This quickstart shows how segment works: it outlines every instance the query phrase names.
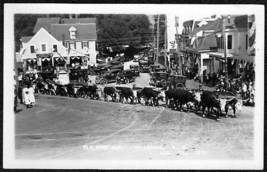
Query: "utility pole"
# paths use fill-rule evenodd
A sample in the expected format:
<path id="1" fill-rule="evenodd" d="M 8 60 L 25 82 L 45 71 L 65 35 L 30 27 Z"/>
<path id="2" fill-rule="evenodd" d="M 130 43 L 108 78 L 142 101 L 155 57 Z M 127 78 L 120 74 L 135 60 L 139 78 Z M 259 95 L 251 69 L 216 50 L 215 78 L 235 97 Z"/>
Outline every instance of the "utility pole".
<path id="1" fill-rule="evenodd" d="M 168 62 L 167 55 L 167 15 L 165 15 L 165 32 L 164 36 L 165 40 L 164 39 L 165 49 L 165 53 L 164 56 L 165 54 L 164 61 L 166 67 L 167 65 L 167 60 Z"/>
<path id="2" fill-rule="evenodd" d="M 224 52 L 225 66 L 225 75 L 227 81 L 228 79 L 228 73 L 227 58 L 227 49 L 226 44 L 227 46 L 226 42 L 226 38 L 225 27 L 225 17 L 223 17 L 223 39 L 224 45 L 223 43 L 224 48 Z"/>
<path id="3" fill-rule="evenodd" d="M 153 48 L 154 46 L 153 51 L 153 60 L 155 63 L 156 59 L 156 55 L 155 51 L 156 47 L 156 39 L 154 35 L 153 37 Z"/>
<path id="4" fill-rule="evenodd" d="M 176 34 L 177 48 L 178 57 L 179 65 L 179 70 L 181 73 L 182 75 L 182 62 L 181 58 L 179 54 L 179 41 L 178 28 L 179 24 L 177 20 L 179 18 L 175 16 L 175 20 Z"/>
<path id="5" fill-rule="evenodd" d="M 158 17 L 157 28 L 157 50 L 156 59 L 156 63 L 158 63 L 158 59 L 159 49 L 159 20 L 160 16 L 158 13 Z"/>

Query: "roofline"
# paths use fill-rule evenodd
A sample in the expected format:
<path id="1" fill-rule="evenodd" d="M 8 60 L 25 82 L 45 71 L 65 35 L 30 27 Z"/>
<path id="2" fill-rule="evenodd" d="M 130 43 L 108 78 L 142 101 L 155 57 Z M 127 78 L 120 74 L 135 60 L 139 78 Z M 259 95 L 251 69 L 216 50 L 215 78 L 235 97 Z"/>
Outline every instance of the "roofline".
<path id="1" fill-rule="evenodd" d="M 96 25 L 96 23 L 67 23 L 69 24 L 63 23 L 65 24 L 51 24 L 51 26 L 54 25 Z"/>
<path id="2" fill-rule="evenodd" d="M 77 41 L 77 40 L 82 41 L 91 40 L 92 41 L 96 41 L 98 39 L 75 39 L 75 40 L 65 39 L 65 41 Z M 64 41 L 61 39 L 59 40 L 57 41 Z"/>

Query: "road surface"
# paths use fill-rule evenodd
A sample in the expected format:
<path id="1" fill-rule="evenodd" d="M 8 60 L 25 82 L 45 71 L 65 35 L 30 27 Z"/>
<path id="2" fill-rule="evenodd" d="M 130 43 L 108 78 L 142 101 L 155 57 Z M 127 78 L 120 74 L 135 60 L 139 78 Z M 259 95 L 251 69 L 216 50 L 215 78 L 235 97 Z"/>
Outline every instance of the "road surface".
<path id="1" fill-rule="evenodd" d="M 200 114 L 196 114 L 192 112 L 186 113 L 172 110 L 163 106 L 157 107 L 146 106 L 139 104 L 125 104 L 92 100 L 80 98 L 76 99 L 74 98 L 44 95 L 39 95 L 36 100 L 38 104 L 35 107 L 27 109 L 21 105 L 19 106 L 20 112 L 15 115 L 15 153 L 17 159 L 47 159 L 51 160 L 60 159 L 115 160 L 157 160 L 192 159 L 201 160 L 205 159 L 212 160 L 221 160 L 228 159 L 248 160 L 253 159 L 253 141 L 254 135 L 253 120 L 254 108 L 250 107 L 243 107 L 242 112 L 237 112 L 237 118 L 223 118 L 218 122 L 211 118 L 202 118 Z"/>

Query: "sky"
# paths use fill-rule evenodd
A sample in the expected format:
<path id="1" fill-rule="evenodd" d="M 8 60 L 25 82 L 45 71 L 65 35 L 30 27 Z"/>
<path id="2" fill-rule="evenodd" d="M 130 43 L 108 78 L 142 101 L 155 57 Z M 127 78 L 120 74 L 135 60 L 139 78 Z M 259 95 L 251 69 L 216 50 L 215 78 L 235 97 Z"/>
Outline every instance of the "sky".
<path id="1" fill-rule="evenodd" d="M 194 4 L 196 5 L 180 4 L 77 4 L 79 3 L 71 4 L 32 4 L 29 3 L 25 4 L 11 4 L 13 5 L 10 12 L 17 13 L 33 13 L 38 14 L 61 13 L 76 13 L 80 14 L 84 13 L 91 14 L 145 14 L 150 16 L 158 14 L 167 14 L 167 20 L 168 32 L 167 30 L 168 38 L 168 42 L 175 40 L 175 35 L 176 31 L 175 24 L 175 16 L 179 16 L 179 26 L 178 33 L 181 34 L 183 29 L 182 26 L 184 21 L 193 19 L 197 19 L 206 18 L 215 15 L 219 16 L 223 14 L 225 15 L 238 14 L 253 14 L 257 13 L 258 5 L 202 5 Z"/>

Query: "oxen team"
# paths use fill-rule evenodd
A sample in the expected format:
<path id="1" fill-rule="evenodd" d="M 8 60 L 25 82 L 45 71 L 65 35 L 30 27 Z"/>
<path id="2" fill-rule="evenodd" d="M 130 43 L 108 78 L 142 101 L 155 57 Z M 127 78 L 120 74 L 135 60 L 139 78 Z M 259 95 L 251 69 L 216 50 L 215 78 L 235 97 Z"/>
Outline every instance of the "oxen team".
<path id="1" fill-rule="evenodd" d="M 234 118 L 237 110 L 240 111 L 243 104 L 243 100 L 237 98 L 233 94 L 229 92 L 207 91 L 191 90 L 183 89 L 176 89 L 169 87 L 167 87 L 160 89 L 152 87 L 146 87 L 142 88 L 138 87 L 128 88 L 130 87 L 116 86 L 108 86 L 101 88 L 96 85 L 82 86 L 78 87 L 70 84 L 65 86 L 57 85 L 50 83 L 40 83 L 36 85 L 36 92 L 40 92 L 44 94 L 51 94 L 64 96 L 88 98 L 96 100 L 112 101 L 115 102 L 135 104 L 144 102 L 144 105 L 149 106 L 159 106 L 159 101 L 163 102 L 161 105 L 172 108 L 174 110 L 178 110 L 182 111 L 185 110 L 189 113 L 189 110 L 194 110 L 196 114 L 200 111 L 203 117 L 206 117 L 205 111 L 207 108 L 207 114 L 210 115 L 214 112 L 216 120 L 219 120 L 219 117 L 224 113 L 224 117 L 228 117 L 228 111 L 232 109 Z"/>

